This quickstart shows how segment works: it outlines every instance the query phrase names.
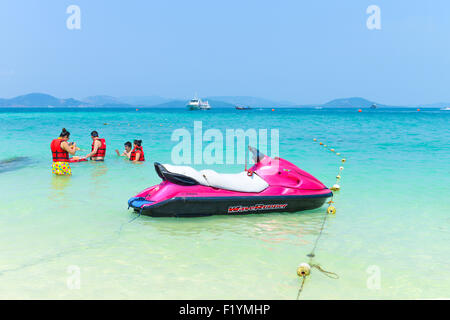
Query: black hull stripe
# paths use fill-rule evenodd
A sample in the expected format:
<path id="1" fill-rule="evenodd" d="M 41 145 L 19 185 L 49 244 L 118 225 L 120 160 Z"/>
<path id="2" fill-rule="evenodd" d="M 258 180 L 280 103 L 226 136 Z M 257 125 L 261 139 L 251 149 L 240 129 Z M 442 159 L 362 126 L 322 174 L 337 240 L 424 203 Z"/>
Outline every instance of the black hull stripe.
<path id="1" fill-rule="evenodd" d="M 221 215 L 237 215 L 257 213 L 282 212 L 294 212 L 314 209 L 322 206 L 327 198 L 332 197 L 332 191 L 326 194 L 313 195 L 275 196 L 261 196 L 209 197 L 176 197 L 157 203 L 142 207 L 137 207 L 133 206 L 133 201 L 130 201 L 130 206 L 146 215 L 162 217 L 200 216 Z M 277 204 L 287 204 L 286 208 L 273 208 L 259 211 L 251 210 L 244 212 L 239 212 L 233 213 L 228 211 L 229 207 L 240 206 L 253 206 L 260 204 L 266 205 Z"/>

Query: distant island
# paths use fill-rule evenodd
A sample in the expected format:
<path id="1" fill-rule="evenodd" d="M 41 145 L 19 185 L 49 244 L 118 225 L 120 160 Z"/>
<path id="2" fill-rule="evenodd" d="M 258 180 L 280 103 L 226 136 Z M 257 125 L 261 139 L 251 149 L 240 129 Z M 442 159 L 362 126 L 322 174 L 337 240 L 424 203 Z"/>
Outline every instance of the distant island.
<path id="1" fill-rule="evenodd" d="M 42 93 L 32 93 L 8 99 L 0 99 L 0 107 L 81 107 L 79 108 L 88 107 L 93 108 L 97 107 L 144 108 L 184 108 L 189 99 L 184 100 L 167 98 L 156 96 L 146 96 L 136 97 L 132 96 L 120 97 L 116 97 L 105 95 L 90 96 L 85 98 L 79 99 L 70 98 L 64 99 L 58 98 L 48 94 Z M 450 105 L 450 103 L 438 103 L 426 104 L 415 106 L 397 106 L 387 105 L 372 101 L 359 97 L 341 98 L 332 100 L 323 104 L 316 104 L 302 105 L 287 101 L 274 101 L 262 98 L 246 96 L 212 96 L 206 98 L 209 102 L 212 108 L 235 108 L 236 105 L 244 105 L 253 108 L 271 108 L 275 107 L 280 108 L 369 108 L 374 105 L 378 108 L 413 107 L 432 108 L 437 108 Z"/>

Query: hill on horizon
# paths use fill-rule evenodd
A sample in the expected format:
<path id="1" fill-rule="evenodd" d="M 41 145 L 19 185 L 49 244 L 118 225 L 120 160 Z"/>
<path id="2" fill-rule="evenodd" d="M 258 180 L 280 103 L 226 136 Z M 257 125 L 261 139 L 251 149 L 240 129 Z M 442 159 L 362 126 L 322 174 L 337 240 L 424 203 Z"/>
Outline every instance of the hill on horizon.
<path id="1" fill-rule="evenodd" d="M 344 108 L 368 108 L 374 104 L 379 107 L 382 106 L 382 107 L 386 106 L 360 97 L 351 97 L 349 98 L 345 98 L 335 99 L 328 102 L 322 105 L 322 107 L 327 107 L 327 108 L 331 107 Z"/>
<path id="2" fill-rule="evenodd" d="M 59 99 L 55 97 L 48 94 L 40 93 L 32 93 L 24 95 L 19 96 L 9 99 L 0 99 L 0 106 L 5 106 L 28 107 L 45 107 L 49 106 L 58 107 L 75 107 L 80 106 L 86 104 L 83 102 L 72 98 L 64 99 Z"/>
<path id="3" fill-rule="evenodd" d="M 0 107 L 121 107 L 125 108 L 130 107 L 173 108 L 184 108 L 190 99 L 171 99 L 158 96 L 129 96 L 120 98 L 106 95 L 96 95 L 87 97 L 80 100 L 71 98 L 61 99 L 45 93 L 32 93 L 21 95 L 10 99 L 0 98 Z M 212 108 L 234 108 L 235 105 L 244 106 L 268 108 L 276 107 L 281 108 L 310 108 L 319 106 L 325 108 L 368 108 L 374 104 L 378 107 L 386 107 L 390 108 L 401 107 L 410 107 L 437 108 L 449 106 L 450 103 L 435 103 L 423 104 L 412 106 L 394 106 L 382 104 L 359 97 L 354 97 L 334 99 L 323 104 L 317 104 L 301 105 L 286 101 L 274 101 L 262 98 L 247 96 L 212 96 L 204 99 L 209 101 Z"/>

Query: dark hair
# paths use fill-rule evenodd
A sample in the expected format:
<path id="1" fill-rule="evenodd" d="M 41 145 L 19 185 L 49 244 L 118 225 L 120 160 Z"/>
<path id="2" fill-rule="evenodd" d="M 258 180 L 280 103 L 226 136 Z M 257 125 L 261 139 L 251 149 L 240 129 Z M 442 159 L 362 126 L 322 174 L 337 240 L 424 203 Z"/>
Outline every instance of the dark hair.
<path id="1" fill-rule="evenodd" d="M 128 142 L 124 143 L 124 145 L 130 147 L 131 149 L 132 145 L 131 142 L 127 141 Z"/>
<path id="2" fill-rule="evenodd" d="M 94 137 L 98 137 L 98 132 L 94 130 L 94 131 L 91 132 L 91 136 Z"/>
<path id="3" fill-rule="evenodd" d="M 70 132 L 69 132 L 64 128 L 63 128 L 60 134 L 60 137 L 67 137 L 67 139 L 70 135 Z"/>
<path id="4" fill-rule="evenodd" d="M 136 146 L 141 146 L 142 142 L 142 140 L 134 140 L 134 144 L 138 145 Z"/>

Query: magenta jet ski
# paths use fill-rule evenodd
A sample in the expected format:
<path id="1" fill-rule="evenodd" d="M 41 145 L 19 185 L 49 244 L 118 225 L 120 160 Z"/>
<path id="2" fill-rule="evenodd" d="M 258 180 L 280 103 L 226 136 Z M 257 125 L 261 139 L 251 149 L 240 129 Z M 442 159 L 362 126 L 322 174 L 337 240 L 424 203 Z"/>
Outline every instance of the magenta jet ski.
<path id="1" fill-rule="evenodd" d="M 294 212 L 313 209 L 321 207 L 327 199 L 332 196 L 332 192 L 316 178 L 289 162 L 279 157 L 271 158 L 261 153 L 255 148 L 249 147 L 255 163 L 250 169 L 236 174 L 222 174 L 212 170 L 206 170 L 198 171 L 191 167 L 154 163 L 155 169 L 158 175 L 163 181 L 158 185 L 153 186 L 144 190 L 128 201 L 129 207 L 142 214 L 157 217 L 185 217 L 219 215 L 232 215 L 255 214 L 274 212 Z"/>

